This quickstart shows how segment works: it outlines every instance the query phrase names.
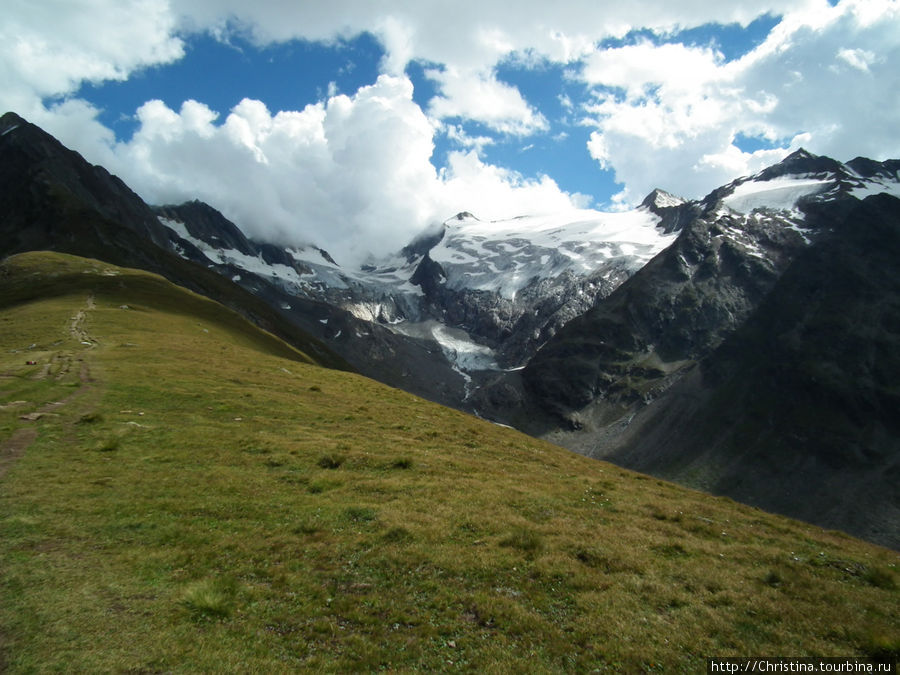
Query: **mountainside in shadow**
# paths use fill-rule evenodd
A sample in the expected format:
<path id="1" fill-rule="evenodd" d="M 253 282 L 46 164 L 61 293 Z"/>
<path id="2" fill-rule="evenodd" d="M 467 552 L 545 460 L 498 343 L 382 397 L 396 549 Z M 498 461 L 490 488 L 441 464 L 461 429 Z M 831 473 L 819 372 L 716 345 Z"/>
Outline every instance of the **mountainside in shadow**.
<path id="1" fill-rule="evenodd" d="M 760 174 L 719 189 L 696 206 L 696 217 L 684 227 L 677 240 L 593 309 L 566 325 L 515 378 L 498 379 L 492 386 L 518 402 L 512 408 L 488 386 L 481 394 L 499 418 L 582 452 L 831 527 L 840 528 L 900 548 L 900 428 L 897 424 L 900 340 L 900 199 L 896 198 L 899 163 L 855 160 L 846 164 L 800 152 Z"/>
<path id="2" fill-rule="evenodd" d="M 685 224 L 675 242 L 597 306 L 571 322 L 538 352 L 523 373 L 525 384 L 539 406 L 567 419 L 575 427 L 583 424 L 577 413 L 590 403 L 601 401 L 616 404 L 649 401 L 664 390 L 674 373 L 707 355 L 748 319 L 798 257 L 841 234 L 835 223 L 867 195 L 876 193 L 877 182 L 863 179 L 848 165 L 800 151 L 750 179 L 742 179 L 717 190 L 701 201 L 682 206 Z M 900 193 L 895 167 L 892 183 L 885 188 Z M 893 163 L 883 163 L 882 167 L 890 171 Z"/>
<path id="3" fill-rule="evenodd" d="M 161 266 L 169 256 L 158 253 L 168 246 L 169 234 L 146 204 L 120 180 L 102 168 L 90 165 L 77 153 L 67 149 L 50 135 L 11 112 L 0 117 L 0 214 L 0 240 L 4 254 L 47 248 L 67 249 L 86 255 L 116 257 L 133 264 Z"/>
<path id="4" fill-rule="evenodd" d="M 664 398 L 638 412 L 608 458 L 624 465 L 692 484 L 751 504 L 848 531 L 900 549 L 900 267 L 900 205 L 895 197 L 877 194 L 844 209 L 824 208 L 818 217 L 831 226 L 818 245 L 800 254 L 746 322 L 668 391 Z"/>

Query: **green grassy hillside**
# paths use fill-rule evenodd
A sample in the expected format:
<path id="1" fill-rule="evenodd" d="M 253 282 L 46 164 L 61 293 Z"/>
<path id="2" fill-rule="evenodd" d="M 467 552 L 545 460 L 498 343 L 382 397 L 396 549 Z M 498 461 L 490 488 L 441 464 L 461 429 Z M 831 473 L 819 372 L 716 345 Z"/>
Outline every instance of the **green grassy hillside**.
<path id="1" fill-rule="evenodd" d="M 308 357 L 216 305 L 147 273 L 41 252 L 8 259 L 0 271 L 0 672 L 284 672 L 294 670 L 482 670 L 490 672 L 629 671 L 699 672 L 713 655 L 897 655 L 900 644 L 898 553 L 585 458 L 348 373 L 317 367 Z"/>

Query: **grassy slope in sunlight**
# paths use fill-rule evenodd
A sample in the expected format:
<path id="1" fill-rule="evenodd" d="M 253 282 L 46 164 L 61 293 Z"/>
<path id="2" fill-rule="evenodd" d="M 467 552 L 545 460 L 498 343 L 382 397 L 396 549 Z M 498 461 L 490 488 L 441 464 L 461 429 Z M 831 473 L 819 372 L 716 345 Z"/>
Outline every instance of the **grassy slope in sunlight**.
<path id="1" fill-rule="evenodd" d="M 896 655 L 900 646 L 897 553 L 582 457 L 345 372 L 317 367 L 307 357 L 227 311 L 152 275 L 72 257 L 42 253 L 13 257 L 0 268 L 0 445 L 35 425 L 39 436 L 0 476 L 0 670 L 139 671 L 143 672 L 415 669 L 511 671 L 624 670 L 704 671 L 707 655 Z M 44 410 L 35 422 L 20 418 Z"/>

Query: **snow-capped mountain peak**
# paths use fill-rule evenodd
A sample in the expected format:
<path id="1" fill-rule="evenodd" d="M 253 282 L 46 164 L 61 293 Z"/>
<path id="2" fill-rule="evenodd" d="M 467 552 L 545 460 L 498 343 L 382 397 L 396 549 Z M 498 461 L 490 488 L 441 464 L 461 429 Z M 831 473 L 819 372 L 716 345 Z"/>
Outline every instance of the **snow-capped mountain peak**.
<path id="1" fill-rule="evenodd" d="M 505 220 L 483 221 L 469 214 L 461 214 L 445 222 L 446 234 L 428 253 L 429 258 L 442 266 L 447 286 L 456 290 L 490 291 L 511 300 L 525 287 L 543 279 L 554 278 L 568 272 L 580 275 L 591 274 L 615 262 L 637 269 L 674 239 L 675 234 L 666 234 L 659 229 L 659 217 L 643 208 L 627 212 L 612 213 L 584 210 L 542 216 L 521 216 Z"/>
<path id="2" fill-rule="evenodd" d="M 680 206 L 687 202 L 685 199 L 674 195 L 661 189 L 656 188 L 642 201 L 641 206 L 648 209 L 656 211 L 660 209 L 672 208 Z"/>
<path id="3" fill-rule="evenodd" d="M 520 367 L 566 323 L 593 307 L 676 240 L 686 239 L 674 259 L 677 272 L 690 278 L 736 254 L 756 268 L 774 273 L 794 252 L 814 242 L 818 229 L 806 216 L 805 203 L 884 192 L 900 194 L 899 161 L 879 162 L 858 158 L 845 164 L 800 150 L 769 168 L 721 187 L 701 201 L 687 201 L 657 188 L 635 209 L 621 213 L 583 210 L 485 221 L 467 210 L 424 229 L 416 239 L 392 256 L 371 261 L 357 270 L 339 266 L 319 248 L 289 249 L 247 241 L 233 224 L 182 224 L 202 211 L 195 205 L 185 211 L 160 210 L 161 221 L 171 229 L 173 246 L 255 292 L 261 281 L 274 286 L 282 295 L 321 302 L 408 337 L 438 344 L 451 366 L 468 378 L 474 369 Z"/>
<path id="4" fill-rule="evenodd" d="M 720 201 L 733 211 L 744 214 L 759 210 L 793 212 L 800 216 L 798 206 L 805 200 L 831 200 L 844 193 L 860 199 L 866 196 L 885 192 L 900 197 L 900 163 L 893 160 L 880 162 L 859 158 L 845 164 L 827 157 L 814 155 L 801 148 L 788 156 L 780 162 L 752 176 L 738 179 L 714 192 L 704 200 L 708 204 Z"/>

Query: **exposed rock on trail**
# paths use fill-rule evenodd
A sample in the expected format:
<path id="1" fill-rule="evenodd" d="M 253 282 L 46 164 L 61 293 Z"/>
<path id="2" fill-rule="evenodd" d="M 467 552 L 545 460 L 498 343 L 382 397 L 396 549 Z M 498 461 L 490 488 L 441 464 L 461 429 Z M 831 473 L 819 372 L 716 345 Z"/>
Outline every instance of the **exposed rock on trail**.
<path id="1" fill-rule="evenodd" d="M 20 421 L 35 422 L 43 418 L 59 416 L 59 410 L 76 399 L 82 397 L 91 391 L 93 379 L 90 373 L 90 367 L 86 360 L 79 359 L 78 379 L 81 385 L 62 400 L 47 402 L 37 409 L 19 416 Z M 37 438 L 38 430 L 36 426 L 29 425 L 15 430 L 9 438 L 0 443 L 0 479 L 9 468 Z M 94 296 L 89 296 L 84 309 L 79 310 L 70 320 L 68 325 L 69 333 L 80 342 L 93 348 L 99 343 L 87 333 L 84 327 L 86 312 L 96 308 Z M 73 357 L 70 353 L 56 351 L 33 379 L 43 379 L 49 377 L 51 370 L 55 365 L 56 371 L 55 381 L 59 381 L 71 371 Z M 16 400 L 0 406 L 0 411 L 29 406 L 29 401 Z"/>
<path id="2" fill-rule="evenodd" d="M 94 338 L 89 335 L 84 326 L 88 311 L 95 309 L 95 303 L 94 296 L 90 295 L 87 299 L 85 308 L 81 309 L 71 318 L 69 326 L 69 332 L 72 337 L 77 340 L 83 345 L 96 346 L 97 342 Z"/>

